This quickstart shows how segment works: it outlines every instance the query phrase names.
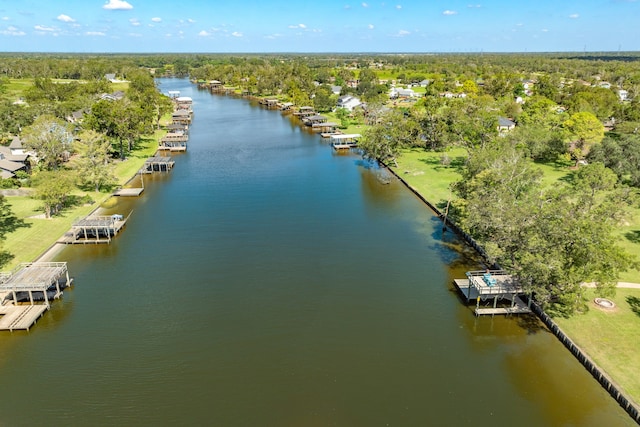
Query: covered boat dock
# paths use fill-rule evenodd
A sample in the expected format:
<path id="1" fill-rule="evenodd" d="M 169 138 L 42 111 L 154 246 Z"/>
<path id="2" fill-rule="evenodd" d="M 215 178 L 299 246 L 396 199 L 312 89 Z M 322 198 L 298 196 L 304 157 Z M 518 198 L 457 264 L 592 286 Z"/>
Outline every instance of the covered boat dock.
<path id="1" fill-rule="evenodd" d="M 69 276 L 66 262 L 35 262 L 33 263 L 22 263 L 9 273 L 5 273 L 0 276 L 0 292 L 3 296 L 0 305 L 0 330 L 28 330 L 50 306 L 50 299 L 60 298 L 63 289 L 70 286 L 72 282 Z M 19 299 L 28 298 L 30 305 L 19 304 Z M 45 304 L 34 304 L 37 299 L 43 300 Z"/>
<path id="2" fill-rule="evenodd" d="M 332 147 L 336 150 L 349 149 L 357 147 L 358 140 L 361 136 L 361 134 L 337 134 L 329 136 Z"/>
<path id="3" fill-rule="evenodd" d="M 512 276 L 501 270 L 482 270 L 478 271 L 470 271 L 466 273 L 467 279 L 455 279 L 454 284 L 468 302 L 476 300 L 476 306 L 474 311 L 477 316 L 482 315 L 531 313 L 530 306 L 521 299 L 526 293 L 521 284 Z M 498 301 L 506 301 L 509 303 L 499 305 Z M 486 302 L 488 306 L 480 306 Z"/>

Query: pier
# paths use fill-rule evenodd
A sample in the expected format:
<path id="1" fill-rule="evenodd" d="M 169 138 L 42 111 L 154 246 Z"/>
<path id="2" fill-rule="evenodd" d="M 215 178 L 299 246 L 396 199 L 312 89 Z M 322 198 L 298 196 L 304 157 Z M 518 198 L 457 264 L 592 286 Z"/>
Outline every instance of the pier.
<path id="1" fill-rule="evenodd" d="M 481 271 L 470 271 L 466 273 L 467 279 L 455 279 L 454 284 L 467 301 L 476 301 L 476 306 L 474 311 L 477 316 L 484 315 L 532 313 L 529 305 L 524 302 L 521 297 L 525 296 L 525 292 L 520 283 L 512 276 L 501 270 L 483 270 Z M 489 306 L 480 306 L 485 303 Z"/>
<path id="2" fill-rule="evenodd" d="M 112 239 L 122 230 L 131 214 L 131 212 L 126 218 L 121 215 L 116 214 L 109 216 L 90 216 L 75 222 L 72 226 L 71 230 L 64 234 L 58 241 L 58 243 L 71 244 L 89 244 L 110 243 Z"/>
<path id="3" fill-rule="evenodd" d="M 357 142 L 361 135 L 359 134 L 336 134 L 328 136 L 331 142 L 332 147 L 336 150 L 341 150 L 355 148 L 357 147 Z"/>
<path id="4" fill-rule="evenodd" d="M 170 157 L 156 155 L 146 160 L 145 164 L 139 173 L 167 172 L 169 172 L 176 162 Z"/>
<path id="5" fill-rule="evenodd" d="M 0 302 L 0 330 L 27 330 L 50 308 L 50 299 L 56 299 L 61 297 L 63 288 L 71 286 L 72 282 L 69 276 L 66 262 L 35 262 L 33 263 L 22 263 L 9 273 L 3 273 L 0 277 L 0 294 L 2 298 Z M 36 300 L 44 301 L 44 304 L 35 304 Z M 22 300 L 30 303 L 21 303 Z"/>

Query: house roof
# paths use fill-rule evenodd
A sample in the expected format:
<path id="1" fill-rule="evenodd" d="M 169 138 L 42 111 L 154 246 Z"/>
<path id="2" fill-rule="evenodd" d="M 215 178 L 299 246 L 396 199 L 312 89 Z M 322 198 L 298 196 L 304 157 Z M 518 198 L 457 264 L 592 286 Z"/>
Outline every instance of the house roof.
<path id="1" fill-rule="evenodd" d="M 14 172 L 23 168 L 25 168 L 25 164 L 5 159 L 0 159 L 0 169 L 11 172 Z"/>
<path id="2" fill-rule="evenodd" d="M 498 123 L 500 127 L 510 127 L 515 126 L 515 122 L 507 118 L 501 117 L 498 118 Z"/>
<path id="3" fill-rule="evenodd" d="M 23 148 L 22 143 L 22 142 L 19 136 L 15 136 L 9 146 L 9 148 L 14 149 L 19 149 Z"/>
<path id="4" fill-rule="evenodd" d="M 10 147 L 2 146 L 0 146 L 0 158 L 14 162 L 20 162 L 24 163 L 29 156 L 29 154 L 13 154 Z"/>

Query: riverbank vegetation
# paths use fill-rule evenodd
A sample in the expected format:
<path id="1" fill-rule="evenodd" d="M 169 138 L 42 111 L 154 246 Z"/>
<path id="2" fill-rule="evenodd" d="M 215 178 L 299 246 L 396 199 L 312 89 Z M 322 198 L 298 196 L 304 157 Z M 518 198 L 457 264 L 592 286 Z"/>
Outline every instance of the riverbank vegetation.
<path id="1" fill-rule="evenodd" d="M 191 55 L 40 56 L 8 54 L 1 71 L 8 119 L 0 130 L 7 136 L 22 128 L 29 149 L 41 147 L 31 131 L 41 120 L 53 125 L 81 108 L 88 112 L 70 133 L 86 138 L 71 146 L 77 156 L 89 152 L 104 158 L 107 141 L 111 161 L 131 154 L 140 135 L 151 133 L 166 108 L 151 83 L 150 74 L 188 76 L 197 82 L 215 81 L 243 96 L 273 97 L 299 105 L 311 105 L 335 119 L 343 129 L 365 134 L 360 144 L 366 157 L 403 169 L 403 160 L 422 153 L 428 161 L 409 165 L 408 180 L 429 176 L 429 186 L 439 190 L 435 203 L 450 203 L 449 217 L 487 248 L 488 262 L 502 265 L 529 285 L 545 308 L 567 315 L 586 308 L 581 281 L 598 281 L 604 295 L 612 292 L 614 282 L 627 270 L 640 277 L 632 254 L 640 254 L 640 242 L 634 238 L 635 228 L 624 234 L 625 243 L 621 245 L 619 229 L 631 225 L 635 216 L 638 161 L 635 156 L 640 120 L 640 57 L 634 54 L 590 57 L 568 54 L 492 55 Z M 78 161 L 64 165 L 83 179 L 83 189 L 113 186 L 112 172 L 103 162 Z M 123 99 L 96 99 L 97 94 L 112 87 L 104 75 L 112 73 L 130 82 Z M 337 98 L 348 94 L 364 102 L 360 108 L 336 109 Z M 55 169 L 57 161 L 41 152 L 40 170 Z M 18 108 L 9 102 L 19 93 L 25 104 Z M 22 85 L 25 78 L 33 79 L 31 87 Z M 65 205 L 53 199 L 49 206 Z"/>
<path id="2" fill-rule="evenodd" d="M 637 400 L 640 393 L 637 376 L 630 367 L 637 365 L 638 352 L 635 343 L 638 297 L 634 290 L 614 289 L 617 279 L 640 283 L 640 208 L 637 195 L 640 184 L 640 54 L 585 54 L 369 55 L 35 55 L 5 54 L 0 62 L 0 141 L 7 146 L 19 135 L 36 160 L 30 173 L 17 173 L 1 186 L 23 187 L 17 195 L 0 199 L 0 237 L 6 236 L 0 261 L 9 267 L 18 262 L 33 260 L 70 228 L 73 220 L 86 215 L 110 196 L 109 190 L 131 178 L 157 147 L 159 120 L 171 106 L 153 85 L 152 76 L 188 76 L 196 82 L 216 81 L 235 94 L 253 97 L 273 97 L 299 106 L 310 105 L 337 123 L 343 132 L 365 134 L 360 144 L 366 158 L 384 161 L 428 200 L 442 209 L 449 205 L 448 216 L 486 248 L 488 264 L 498 263 L 520 278 L 564 329 Z M 607 295 L 620 307 L 612 314 L 591 308 L 592 298 Z M 65 181 L 51 178 L 58 172 L 73 175 L 74 183 L 58 196 L 45 183 L 62 186 Z M 351 110 L 336 108 L 339 96 L 356 96 L 364 105 Z M 579 286 L 584 281 L 599 283 L 596 291 Z M 53 131 L 43 136 L 42 127 Z"/>
<path id="3" fill-rule="evenodd" d="M 20 167 L 13 176 L 2 179 L 3 187 L 14 189 L 1 199 L 21 221 L 21 227 L 9 228 L 6 220 L 4 226 L 10 233 L 3 246 L 7 255 L 0 259 L 6 268 L 35 259 L 69 229 L 74 221 L 89 214 L 107 200 L 115 187 L 124 185 L 142 166 L 147 158 L 156 152 L 160 134 L 160 118 L 173 110 L 170 99 L 159 93 L 150 72 L 133 67 L 119 79 L 108 80 L 103 76 L 86 80 L 62 80 L 38 76 L 21 79 L 4 78 L 0 95 L 4 114 L 0 134 L 2 142 L 11 147 L 6 152 L 8 166 Z M 23 160 L 22 167 L 13 160 Z"/>

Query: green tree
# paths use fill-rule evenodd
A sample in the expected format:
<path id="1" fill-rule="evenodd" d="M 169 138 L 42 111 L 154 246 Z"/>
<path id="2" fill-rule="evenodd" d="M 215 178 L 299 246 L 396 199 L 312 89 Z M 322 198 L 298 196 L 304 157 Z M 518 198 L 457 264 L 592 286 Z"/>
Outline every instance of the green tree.
<path id="1" fill-rule="evenodd" d="M 74 147 L 78 156 L 74 159 L 72 164 L 82 185 L 92 186 L 97 193 L 102 187 L 114 184 L 116 181 L 113 172 L 113 165 L 109 163 L 110 158 L 109 153 L 110 143 L 103 134 L 90 130 L 82 133 L 79 139 L 74 142 Z"/>
<path id="2" fill-rule="evenodd" d="M 38 161 L 47 170 L 57 169 L 67 157 L 72 147 L 73 135 L 69 124 L 61 120 L 49 115 L 42 115 L 35 120 L 33 124 L 27 127 L 23 132 L 24 144 L 26 148 L 32 150 L 36 153 Z"/>
<path id="3" fill-rule="evenodd" d="M 333 94 L 330 87 L 327 85 L 319 85 L 315 91 L 315 95 L 313 99 L 313 103 L 316 111 L 321 112 L 327 112 L 332 110 L 336 103 L 335 102 Z"/>
<path id="4" fill-rule="evenodd" d="M 600 162 L 615 173 L 620 181 L 625 181 L 630 185 L 636 187 L 640 187 L 640 135 L 634 134 L 628 134 L 618 137 L 620 138 L 605 137 L 601 144 L 594 146 L 587 157 L 590 163 Z"/>
<path id="5" fill-rule="evenodd" d="M 135 141 L 142 133 L 148 125 L 148 118 L 140 107 L 126 99 L 115 101 L 102 100 L 95 103 L 90 114 L 85 118 L 84 127 L 102 133 L 115 140 L 118 144 L 118 149 L 121 159 L 125 159 L 126 149 L 131 150 Z"/>
<path id="6" fill-rule="evenodd" d="M 572 154 L 577 162 L 586 156 L 593 145 L 601 142 L 604 137 L 604 126 L 596 116 L 588 112 L 580 112 L 572 114 L 563 124 L 563 127 L 566 131 L 570 142 L 572 145 Z"/>
<path id="7" fill-rule="evenodd" d="M 394 108 L 379 118 L 377 123 L 365 130 L 363 137 L 358 146 L 363 149 L 365 158 L 381 161 L 385 163 L 392 162 L 396 163 L 396 159 L 400 154 L 402 148 L 417 145 L 420 133 L 420 127 L 416 120 L 410 116 L 405 117 L 404 112 Z"/>
<path id="8" fill-rule="evenodd" d="M 526 288 L 532 292 L 539 303 L 555 312 L 567 315 L 584 308 L 583 282 L 596 282 L 603 292 L 610 292 L 620 273 L 636 263 L 618 244 L 612 232 L 625 213 L 625 208 L 631 201 L 627 193 L 615 187 L 616 179 L 612 172 L 599 165 L 587 165 L 575 175 L 572 184 L 549 189 L 541 185 L 539 171 L 507 141 L 498 145 L 476 150 L 472 154 L 462 180 L 454 187 L 462 199 L 454 213 L 459 216 L 459 223 L 484 247 L 491 262 L 496 262 L 516 276 Z"/>
<path id="9" fill-rule="evenodd" d="M 32 184 L 35 189 L 35 196 L 39 199 L 43 201 L 44 207 L 44 212 L 47 219 L 53 215 L 57 214 L 64 206 L 74 187 L 73 183 L 74 178 L 68 171 L 41 171 L 33 175 L 32 180 Z"/>

